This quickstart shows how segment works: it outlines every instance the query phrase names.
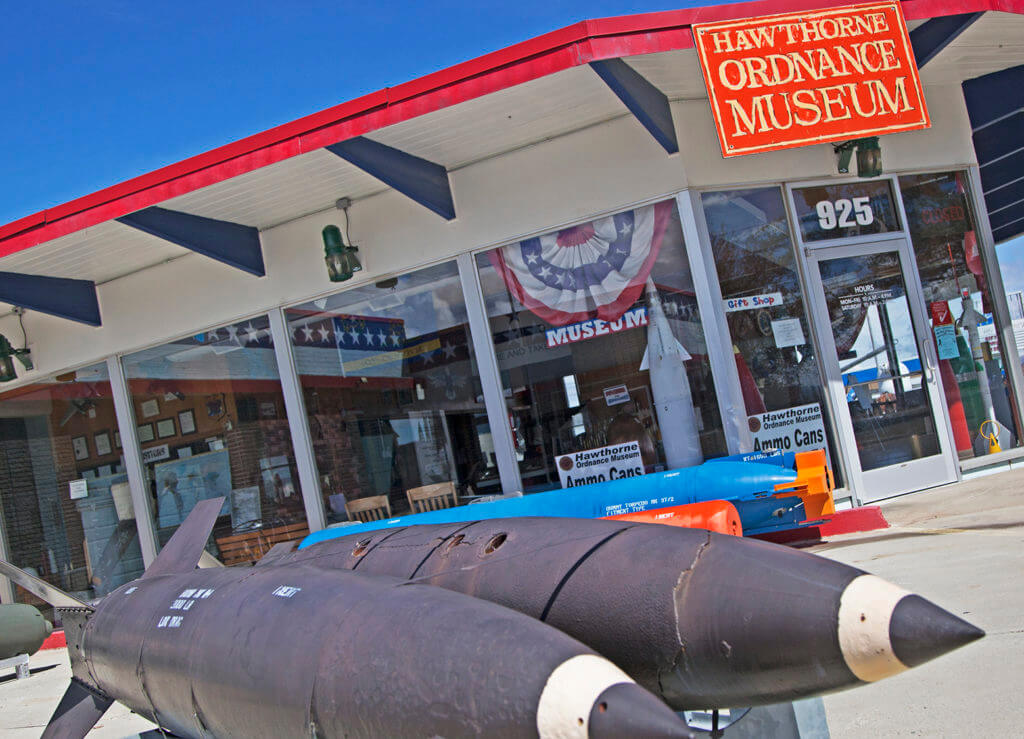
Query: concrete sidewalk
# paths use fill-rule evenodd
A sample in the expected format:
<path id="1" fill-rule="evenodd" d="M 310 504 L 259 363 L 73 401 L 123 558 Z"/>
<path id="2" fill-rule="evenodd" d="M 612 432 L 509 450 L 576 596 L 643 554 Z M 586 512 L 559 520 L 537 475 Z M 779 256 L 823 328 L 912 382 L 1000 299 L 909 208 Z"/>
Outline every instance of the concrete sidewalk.
<path id="1" fill-rule="evenodd" d="M 824 698 L 830 733 L 835 739 L 916 736 L 939 737 L 1024 736 L 1024 707 L 1021 702 L 1024 668 L 1024 474 L 1023 470 L 988 476 L 894 499 L 882 504 L 883 512 L 893 528 L 835 538 L 809 550 L 861 568 L 917 593 L 986 630 L 987 638 L 908 672 L 874 684 Z"/>
<path id="2" fill-rule="evenodd" d="M 906 496 L 882 504 L 892 529 L 837 537 L 810 550 L 864 569 L 920 594 L 988 631 L 987 638 L 921 667 L 875 684 L 826 697 L 825 706 L 831 735 L 836 739 L 914 736 L 941 737 L 1024 736 L 1024 712 L 1020 697 L 1024 662 L 1024 473 L 1021 469 Z M 18 681 L 0 674 L 0 736 L 12 739 L 33 739 L 39 735 L 71 678 L 64 649 L 41 652 L 31 658 L 32 678 Z M 88 736 L 116 739 L 152 729 L 153 725 L 116 703 Z"/>

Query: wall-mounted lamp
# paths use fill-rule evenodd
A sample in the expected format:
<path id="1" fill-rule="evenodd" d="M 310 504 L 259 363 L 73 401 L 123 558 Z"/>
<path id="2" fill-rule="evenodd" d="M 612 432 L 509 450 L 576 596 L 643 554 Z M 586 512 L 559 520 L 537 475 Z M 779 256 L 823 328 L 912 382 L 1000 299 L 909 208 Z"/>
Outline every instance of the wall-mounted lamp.
<path id="1" fill-rule="evenodd" d="M 17 357 L 26 370 L 32 370 L 34 366 L 31 359 L 30 350 L 26 348 L 22 349 L 15 349 L 4 335 L 0 335 L 0 382 L 7 382 L 17 379 L 17 374 L 13 362 L 13 358 Z"/>
<path id="2" fill-rule="evenodd" d="M 362 270 L 362 266 L 355 254 L 358 250 L 357 246 L 351 244 L 348 234 L 349 220 L 348 211 L 351 201 L 347 197 L 337 200 L 336 206 L 345 213 L 345 237 L 336 225 L 327 225 L 322 231 L 325 253 L 325 261 L 330 281 L 335 282 L 342 282 L 351 278 L 355 272 Z"/>
<path id="3" fill-rule="evenodd" d="M 846 142 L 833 146 L 834 150 L 838 157 L 838 171 L 842 174 L 847 174 L 854 149 L 857 153 L 857 177 L 868 178 L 876 177 L 882 174 L 881 150 L 878 137 L 867 137 Z"/>

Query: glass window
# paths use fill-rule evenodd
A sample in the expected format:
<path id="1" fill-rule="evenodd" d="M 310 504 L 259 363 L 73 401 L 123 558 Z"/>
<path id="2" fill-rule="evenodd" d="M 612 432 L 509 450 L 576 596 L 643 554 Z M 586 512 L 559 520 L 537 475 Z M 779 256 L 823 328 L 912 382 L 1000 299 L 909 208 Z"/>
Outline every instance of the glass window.
<path id="1" fill-rule="evenodd" d="M 0 395 L 0 502 L 9 558 L 14 564 L 83 599 L 96 598 L 141 575 L 144 569 L 117 426 L 113 401 L 105 364 L 98 364 Z M 20 588 L 15 588 L 17 600 L 35 605 L 49 614 L 49 606 Z"/>
<path id="2" fill-rule="evenodd" d="M 329 520 L 384 517 L 410 511 L 410 491 L 431 494 L 447 487 L 420 489 L 440 483 L 454 483 L 454 493 L 430 501 L 429 506 L 465 503 L 483 495 L 501 493 L 492 441 L 471 342 L 457 265 L 449 262 L 354 289 L 287 310 L 287 317 L 310 425 L 313 446 Z"/>
<path id="3" fill-rule="evenodd" d="M 642 461 L 631 469 L 642 472 L 700 464 L 705 458 L 726 454 L 726 446 L 678 214 L 674 201 L 663 201 L 512 244 L 478 255 L 477 261 L 525 492 L 569 486 L 573 460 L 563 455 L 635 443 Z"/>
<path id="4" fill-rule="evenodd" d="M 939 454 L 940 446 L 933 410 L 925 385 L 899 254 L 894 250 L 819 260 L 818 269 L 841 370 L 861 469 L 867 471 Z"/>
<path id="5" fill-rule="evenodd" d="M 823 384 L 814 352 L 797 265 L 782 193 L 778 187 L 702 193 L 702 202 L 735 357 L 749 426 L 756 449 L 775 448 L 793 452 L 826 447 L 827 427 L 823 397 Z"/>
<path id="6" fill-rule="evenodd" d="M 276 542 L 303 538 L 308 532 L 291 439 L 267 316 L 219 328 L 126 356 L 123 360 L 148 479 L 159 543 L 163 546 L 198 500 L 222 496 L 227 498 L 214 531 L 212 552 L 226 564 L 255 561 Z"/>
<path id="7" fill-rule="evenodd" d="M 956 446 L 961 459 L 989 454 L 989 438 L 996 436 L 1002 450 L 1018 445 L 1020 434 L 1014 422 L 1011 396 L 1004 363 L 1007 359 L 999 343 L 993 318 L 992 297 L 985 276 L 968 190 L 966 172 L 950 172 L 905 176 L 899 180 L 913 246 L 931 324 L 944 392 Z"/>
<path id="8" fill-rule="evenodd" d="M 798 188 L 793 190 L 794 202 L 803 240 L 809 242 L 899 231 L 899 222 L 888 179 Z"/>

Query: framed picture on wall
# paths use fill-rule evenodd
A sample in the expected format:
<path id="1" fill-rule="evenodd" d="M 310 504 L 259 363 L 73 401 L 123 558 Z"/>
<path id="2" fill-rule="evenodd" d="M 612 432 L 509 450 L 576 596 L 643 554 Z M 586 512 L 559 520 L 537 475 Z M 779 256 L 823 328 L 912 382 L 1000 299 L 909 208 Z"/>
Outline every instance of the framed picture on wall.
<path id="1" fill-rule="evenodd" d="M 156 423 L 156 429 L 158 438 L 168 438 L 176 435 L 176 429 L 173 417 L 159 420 Z"/>
<path id="2" fill-rule="evenodd" d="M 155 416 L 159 413 L 159 404 L 157 399 L 149 399 L 141 403 L 141 410 L 144 418 L 149 418 Z"/>
<path id="3" fill-rule="evenodd" d="M 154 430 L 152 424 L 143 424 L 138 426 L 138 437 L 140 442 L 144 443 L 155 439 Z"/>
<path id="4" fill-rule="evenodd" d="M 196 429 L 193 411 L 191 410 L 178 412 L 178 421 L 180 429 L 182 435 L 194 433 Z"/>
<path id="5" fill-rule="evenodd" d="M 114 431 L 114 441 L 116 449 L 121 449 L 122 447 L 121 437 L 119 431 Z"/>
<path id="6" fill-rule="evenodd" d="M 97 456 L 109 455 L 112 452 L 109 433 L 105 431 L 94 435 L 94 440 Z"/>
<path id="7" fill-rule="evenodd" d="M 89 451 L 86 437 L 82 436 L 72 438 L 73 451 L 75 460 L 78 461 L 84 460 L 89 458 Z"/>

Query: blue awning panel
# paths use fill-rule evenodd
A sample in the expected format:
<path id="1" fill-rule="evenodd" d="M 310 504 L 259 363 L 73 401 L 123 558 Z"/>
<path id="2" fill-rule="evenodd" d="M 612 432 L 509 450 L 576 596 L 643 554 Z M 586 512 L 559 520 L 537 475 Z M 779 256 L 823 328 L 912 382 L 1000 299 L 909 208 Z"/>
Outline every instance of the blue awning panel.
<path id="1" fill-rule="evenodd" d="M 972 128 L 972 136 L 979 164 L 984 198 L 995 241 L 999 243 L 1024 233 L 1024 66 L 1017 66 L 965 81 L 963 89 Z"/>
<path id="2" fill-rule="evenodd" d="M 101 325 L 101 316 L 95 284 L 91 281 L 7 272 L 0 272 L 0 301 L 13 305 L 97 327 Z"/>

